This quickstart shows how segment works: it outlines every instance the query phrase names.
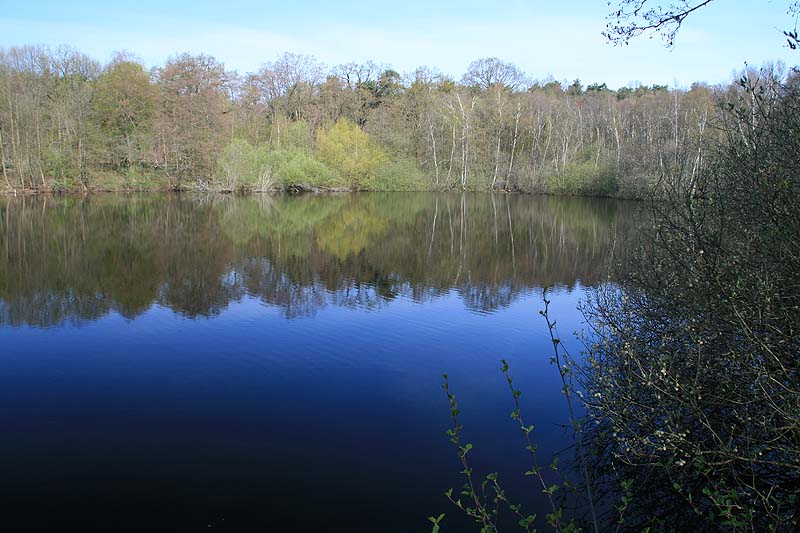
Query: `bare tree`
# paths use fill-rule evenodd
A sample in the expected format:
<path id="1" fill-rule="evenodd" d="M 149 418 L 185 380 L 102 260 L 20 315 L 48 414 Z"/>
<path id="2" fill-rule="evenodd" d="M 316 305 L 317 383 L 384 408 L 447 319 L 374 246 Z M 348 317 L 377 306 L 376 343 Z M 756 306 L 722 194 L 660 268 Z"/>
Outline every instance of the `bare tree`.
<path id="1" fill-rule="evenodd" d="M 511 63 L 505 62 L 495 57 L 483 58 L 473 61 L 469 66 L 467 72 L 462 79 L 463 84 L 469 86 L 476 86 L 485 90 L 495 85 L 499 85 L 511 90 L 519 90 L 525 83 L 525 76 L 516 66 Z"/>
<path id="2" fill-rule="evenodd" d="M 224 130 L 223 121 L 228 101 L 225 89 L 228 77 L 223 65 L 210 56 L 191 56 L 186 54 L 173 59 L 156 71 L 156 79 L 161 94 L 162 108 L 156 125 L 160 160 L 167 172 L 176 177 L 178 187 L 184 175 L 196 179 L 208 179 L 213 170 Z"/>
<path id="3" fill-rule="evenodd" d="M 313 56 L 294 54 L 286 52 L 273 62 L 265 64 L 256 75 L 255 80 L 261 91 L 261 96 L 266 104 L 271 108 L 273 114 L 282 114 L 295 119 L 299 118 L 302 112 L 307 106 L 315 90 L 323 81 L 324 66 L 316 60 Z"/>

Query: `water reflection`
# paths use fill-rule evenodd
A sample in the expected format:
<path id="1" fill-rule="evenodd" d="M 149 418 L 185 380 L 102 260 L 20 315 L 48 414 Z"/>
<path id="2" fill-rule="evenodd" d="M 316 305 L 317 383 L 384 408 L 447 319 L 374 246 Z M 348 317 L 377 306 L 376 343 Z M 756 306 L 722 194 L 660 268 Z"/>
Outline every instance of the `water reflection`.
<path id="1" fill-rule="evenodd" d="M 456 292 L 467 308 L 485 314 L 507 306 L 534 287 L 597 285 L 630 216 L 627 204 L 603 200 L 476 194 L 371 194 L 327 196 L 273 197 L 162 195 L 6 198 L 0 205 L 0 320 L 1 324 L 45 326 L 92 321 L 112 311 L 132 319 L 157 304 L 187 317 L 212 317 L 247 294 L 282 310 L 286 317 L 308 316 L 329 305 L 372 309 L 388 305 L 399 296 L 423 303 Z"/>

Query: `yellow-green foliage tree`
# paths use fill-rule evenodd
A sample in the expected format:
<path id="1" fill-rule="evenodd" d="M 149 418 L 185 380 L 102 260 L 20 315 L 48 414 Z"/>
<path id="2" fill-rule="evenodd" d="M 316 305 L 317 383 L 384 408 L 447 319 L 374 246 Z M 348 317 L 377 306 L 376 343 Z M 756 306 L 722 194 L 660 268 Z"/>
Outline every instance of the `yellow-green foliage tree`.
<path id="1" fill-rule="evenodd" d="M 390 158 L 367 134 L 351 121 L 344 119 L 339 119 L 334 125 L 328 128 L 321 128 L 317 133 L 317 143 L 320 159 L 339 174 L 348 184 L 352 189 L 369 189 L 378 169 L 387 164 Z"/>

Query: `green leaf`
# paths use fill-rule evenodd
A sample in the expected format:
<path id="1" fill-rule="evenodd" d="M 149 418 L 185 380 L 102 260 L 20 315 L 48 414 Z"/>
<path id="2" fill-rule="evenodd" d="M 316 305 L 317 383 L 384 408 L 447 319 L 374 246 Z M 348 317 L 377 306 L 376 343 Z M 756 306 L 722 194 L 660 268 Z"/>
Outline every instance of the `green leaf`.
<path id="1" fill-rule="evenodd" d="M 559 488 L 558 484 L 554 484 L 549 487 L 548 488 L 543 490 L 544 493 L 551 495 L 555 493 Z"/>

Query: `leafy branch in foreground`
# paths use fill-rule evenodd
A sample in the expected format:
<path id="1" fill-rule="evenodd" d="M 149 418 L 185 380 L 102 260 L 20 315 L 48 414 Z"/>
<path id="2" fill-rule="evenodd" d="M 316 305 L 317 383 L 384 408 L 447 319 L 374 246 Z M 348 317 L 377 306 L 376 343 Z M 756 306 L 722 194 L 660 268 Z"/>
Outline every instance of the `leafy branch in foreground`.
<path id="1" fill-rule="evenodd" d="M 525 472 L 525 476 L 535 476 L 541 485 L 543 494 L 546 494 L 552 513 L 547 515 L 547 521 L 555 530 L 562 530 L 561 520 L 563 513 L 561 509 L 557 507 L 553 496 L 560 487 L 555 484 L 548 486 L 542 474 L 542 469 L 538 462 L 537 455 L 538 445 L 531 441 L 530 436 L 534 429 L 534 425 L 526 425 L 522 415 L 520 404 L 521 391 L 514 388 L 513 384 L 513 380 L 509 372 L 509 367 L 506 360 L 502 360 L 502 371 L 505 376 L 514 400 L 515 408 L 511 413 L 511 418 L 518 422 L 526 444 L 526 450 L 530 453 L 532 466 L 530 470 Z M 556 457 L 551 465 L 552 470 L 557 470 L 558 458 Z"/>
<path id="2" fill-rule="evenodd" d="M 577 418 L 572 399 L 574 388 L 570 364 L 571 358 L 557 335 L 556 326 L 556 321 L 550 321 L 549 309 L 550 301 L 545 290 L 543 294 L 544 308 L 540 313 L 546 321 L 554 353 L 550 363 L 557 367 L 562 383 L 562 390 L 568 409 L 570 421 L 574 432 L 573 436 L 576 447 L 576 456 L 585 484 L 587 505 L 591 515 L 591 522 L 595 532 L 599 531 L 599 527 L 592 492 L 592 486 L 587 463 L 584 456 L 582 441 L 583 426 L 584 420 Z"/>
<path id="3" fill-rule="evenodd" d="M 481 533 L 495 533 L 499 530 L 497 524 L 499 519 L 501 506 L 505 504 L 519 519 L 519 525 L 527 532 L 534 532 L 533 524 L 536 515 L 526 516 L 522 514 L 520 505 L 513 504 L 506 498 L 505 493 L 499 484 L 497 472 L 488 473 L 480 484 L 480 493 L 476 488 L 473 471 L 468 462 L 467 455 L 474 446 L 470 443 L 462 444 L 462 435 L 463 427 L 459 422 L 458 417 L 460 413 L 455 395 L 450 392 L 448 377 L 445 373 L 443 387 L 448 399 L 453 427 L 447 430 L 447 434 L 456 448 L 458 457 L 462 466 L 461 474 L 465 477 L 465 483 L 459 494 L 466 498 L 467 502 L 462 501 L 459 495 L 454 496 L 454 491 L 451 487 L 445 492 L 446 497 L 469 517 L 481 526 Z M 435 521 L 429 517 L 434 524 L 434 530 L 438 531 L 438 524 L 443 515 Z M 491 497 L 487 492 L 488 488 L 491 492 Z"/>
<path id="4" fill-rule="evenodd" d="M 465 503 L 461 498 L 453 496 L 453 489 L 449 489 L 445 494 L 449 500 L 473 520 L 481 526 L 481 532 L 497 532 L 499 528 L 500 509 L 504 504 L 516 515 L 517 525 L 527 532 L 537 531 L 535 525 L 537 516 L 522 513 L 520 504 L 512 504 L 499 484 L 497 472 L 489 473 L 480 484 L 480 491 L 476 490 L 475 477 L 467 459 L 468 453 L 474 448 L 471 443 L 463 443 L 462 437 L 463 427 L 459 422 L 459 410 L 455 395 L 451 392 L 448 377 L 445 373 L 443 387 L 448 399 L 453 427 L 446 431 L 455 447 L 462 467 L 461 473 L 465 478 L 465 483 L 460 493 L 469 503 Z M 518 424 L 524 440 L 526 451 L 530 454 L 531 468 L 523 474 L 535 477 L 547 501 L 551 512 L 546 515 L 546 523 L 556 531 L 562 532 L 581 531 L 574 518 L 565 519 L 563 506 L 556 499 L 556 494 L 562 489 L 572 489 L 571 494 L 577 494 L 576 487 L 566 479 L 560 484 L 547 483 L 538 456 L 538 445 L 530 438 L 536 426 L 526 424 L 520 402 L 522 391 L 515 388 L 507 360 L 502 360 L 502 372 L 506 379 L 515 406 L 510 415 Z M 583 421 L 578 419 L 572 400 L 573 388 L 568 354 L 558 339 L 554 323 L 549 320 L 549 303 L 545 291 L 543 295 L 544 310 L 539 313 L 546 319 L 554 351 L 551 361 L 558 369 L 562 382 L 562 390 L 567 403 L 576 451 L 576 458 L 583 477 L 585 494 L 590 517 L 589 523 L 595 532 L 600 530 L 593 499 L 591 481 L 581 445 Z M 548 467 L 555 473 L 558 469 L 558 454 Z M 428 517 L 434 525 L 435 531 L 439 531 L 440 518 Z M 620 506 L 624 510 L 631 496 L 627 493 Z M 487 488 L 492 492 L 491 497 L 487 495 Z"/>

